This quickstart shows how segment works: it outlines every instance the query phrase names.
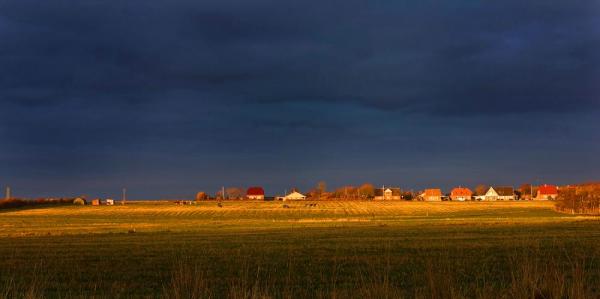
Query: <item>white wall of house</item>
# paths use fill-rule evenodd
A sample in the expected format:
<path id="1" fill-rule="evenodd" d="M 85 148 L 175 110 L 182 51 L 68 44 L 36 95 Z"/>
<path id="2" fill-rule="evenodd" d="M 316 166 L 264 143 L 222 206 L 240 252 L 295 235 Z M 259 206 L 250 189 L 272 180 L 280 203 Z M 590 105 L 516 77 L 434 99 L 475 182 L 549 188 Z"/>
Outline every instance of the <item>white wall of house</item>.
<path id="1" fill-rule="evenodd" d="M 533 199 L 537 200 L 555 200 L 557 198 L 557 194 L 546 194 L 542 195 L 539 195 Z"/>
<path id="2" fill-rule="evenodd" d="M 470 200 L 470 197 L 464 196 L 453 196 L 455 197 L 451 197 L 453 201 L 463 201 Z"/>
<path id="3" fill-rule="evenodd" d="M 499 196 L 497 192 L 492 188 L 494 187 L 490 187 L 486 193 L 484 199 L 484 200 L 489 201 L 493 201 L 498 200 Z"/>
<path id="4" fill-rule="evenodd" d="M 441 196 L 437 196 L 433 195 L 435 196 L 424 196 L 424 200 L 427 201 L 441 201 Z"/>

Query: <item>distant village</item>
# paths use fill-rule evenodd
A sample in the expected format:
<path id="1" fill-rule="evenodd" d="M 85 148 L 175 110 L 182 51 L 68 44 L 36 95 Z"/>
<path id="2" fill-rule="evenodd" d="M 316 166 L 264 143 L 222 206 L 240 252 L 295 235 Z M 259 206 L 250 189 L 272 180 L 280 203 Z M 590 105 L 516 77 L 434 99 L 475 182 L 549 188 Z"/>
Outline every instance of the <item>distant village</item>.
<path id="1" fill-rule="evenodd" d="M 370 184 L 365 184 L 359 187 L 348 186 L 339 188 L 334 191 L 327 191 L 324 183 L 319 183 L 317 187 L 305 194 L 294 188 L 282 195 L 272 196 L 267 196 L 263 187 L 255 186 L 243 190 L 239 188 L 224 188 L 211 197 L 206 192 L 199 192 L 196 196 L 196 200 L 254 200 L 277 201 L 307 200 L 408 200 L 438 202 L 445 201 L 488 201 L 511 200 L 557 200 L 559 192 L 559 187 L 555 185 L 544 184 L 539 186 L 534 186 L 526 184 L 517 189 L 511 186 L 477 186 L 473 191 L 469 188 L 460 186 L 454 188 L 445 194 L 441 188 L 431 188 L 416 192 L 395 187 L 388 187 L 384 186 L 377 188 Z"/>
<path id="2" fill-rule="evenodd" d="M 462 186 L 454 187 L 446 193 L 441 188 L 429 188 L 417 191 L 402 189 L 398 187 L 386 186 L 376 187 L 372 184 L 366 183 L 359 186 L 348 186 L 340 187 L 334 190 L 328 190 L 325 182 L 319 182 L 315 187 L 304 193 L 296 188 L 291 188 L 289 192 L 285 190 L 281 195 L 269 196 L 262 186 L 254 186 L 247 188 L 233 187 L 223 188 L 211 195 L 203 191 L 198 192 L 194 198 L 182 199 L 164 199 L 179 205 L 190 205 L 205 201 L 216 201 L 219 207 L 222 207 L 221 201 L 229 200 L 268 201 L 315 201 L 320 200 L 341 201 L 345 200 L 378 201 L 471 202 L 514 201 L 556 201 L 555 208 L 560 211 L 573 213 L 590 214 L 600 214 L 600 182 L 591 182 L 573 185 L 559 186 L 548 184 L 536 185 L 524 184 L 517 188 L 510 186 L 491 186 L 479 185 L 472 189 Z M 100 206 L 125 205 L 127 201 L 127 191 L 124 187 L 121 199 L 103 198 L 91 198 L 84 196 L 65 198 L 47 198 L 27 199 L 12 196 L 10 187 L 6 187 L 6 195 L 4 199 L 0 199 L 0 209 L 14 208 L 26 206 L 56 204 L 67 204 Z M 306 205 L 317 205 L 313 202 Z"/>

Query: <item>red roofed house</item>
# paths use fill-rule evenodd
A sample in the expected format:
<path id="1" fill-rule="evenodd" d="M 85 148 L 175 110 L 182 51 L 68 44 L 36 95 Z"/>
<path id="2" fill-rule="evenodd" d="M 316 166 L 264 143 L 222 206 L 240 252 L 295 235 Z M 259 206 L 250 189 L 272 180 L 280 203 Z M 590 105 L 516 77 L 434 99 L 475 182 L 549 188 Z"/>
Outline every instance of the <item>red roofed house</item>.
<path id="1" fill-rule="evenodd" d="M 248 188 L 246 196 L 248 199 L 255 200 L 264 200 L 265 196 L 265 193 L 263 188 L 261 187 L 252 187 Z"/>
<path id="2" fill-rule="evenodd" d="M 425 201 L 441 201 L 441 198 L 442 194 L 440 189 L 427 189 L 419 196 Z"/>
<path id="3" fill-rule="evenodd" d="M 468 188 L 461 187 L 457 187 L 457 188 L 452 189 L 450 197 L 453 201 L 462 201 L 471 200 L 472 195 L 472 191 Z"/>
<path id="4" fill-rule="evenodd" d="M 558 194 L 558 190 L 557 186 L 543 184 L 545 185 L 539 186 L 536 198 L 534 199 L 539 200 L 554 200 L 557 198 Z"/>

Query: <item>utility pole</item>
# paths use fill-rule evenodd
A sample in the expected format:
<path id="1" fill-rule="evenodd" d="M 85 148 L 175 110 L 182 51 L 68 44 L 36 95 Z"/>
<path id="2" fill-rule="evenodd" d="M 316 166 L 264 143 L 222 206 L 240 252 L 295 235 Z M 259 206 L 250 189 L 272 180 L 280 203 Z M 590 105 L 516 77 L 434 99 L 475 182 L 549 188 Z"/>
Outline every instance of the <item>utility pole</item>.
<path id="1" fill-rule="evenodd" d="M 530 200 L 533 200 L 533 184 L 530 184 Z"/>
<path id="2" fill-rule="evenodd" d="M 6 189 L 6 200 L 9 200 L 11 197 L 11 190 L 9 186 L 7 186 Z"/>
<path id="3" fill-rule="evenodd" d="M 223 185 L 222 188 L 222 200 L 225 200 L 225 190 Z"/>
<path id="4" fill-rule="evenodd" d="M 126 201 L 126 195 L 127 189 L 125 188 L 123 188 L 122 193 L 122 205 L 125 205 Z"/>

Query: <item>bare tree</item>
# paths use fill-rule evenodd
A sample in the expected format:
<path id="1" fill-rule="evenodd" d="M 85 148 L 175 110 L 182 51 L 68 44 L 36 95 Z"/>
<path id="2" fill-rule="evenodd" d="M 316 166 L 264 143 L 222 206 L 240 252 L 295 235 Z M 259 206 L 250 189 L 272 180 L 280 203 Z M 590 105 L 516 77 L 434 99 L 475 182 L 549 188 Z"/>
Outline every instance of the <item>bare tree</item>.
<path id="1" fill-rule="evenodd" d="M 522 197 L 525 198 L 530 198 L 530 199 L 535 196 L 534 195 L 532 189 L 532 185 L 530 184 L 522 184 L 519 189 L 520 192 Z"/>
<path id="2" fill-rule="evenodd" d="M 558 198 L 556 205 L 557 210 L 572 212 L 574 214 L 600 214 L 600 184 L 586 184 L 582 185 L 560 188 Z"/>
<path id="3" fill-rule="evenodd" d="M 320 181 L 317 185 L 317 189 L 321 194 L 326 192 L 327 190 L 326 182 L 322 181 Z"/>
<path id="4" fill-rule="evenodd" d="M 236 187 L 230 187 L 226 189 L 226 194 L 228 199 L 240 199 L 242 198 L 244 193 L 242 188 Z"/>
<path id="5" fill-rule="evenodd" d="M 369 183 L 365 183 L 358 188 L 359 192 L 361 198 L 370 198 L 374 196 L 374 191 L 375 189 L 373 185 Z"/>

